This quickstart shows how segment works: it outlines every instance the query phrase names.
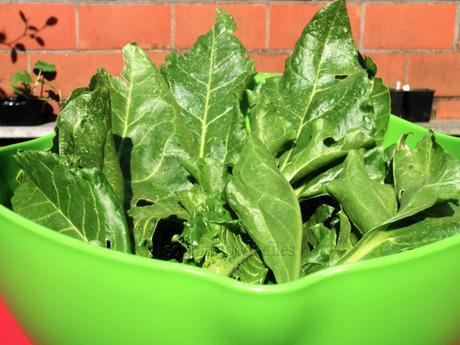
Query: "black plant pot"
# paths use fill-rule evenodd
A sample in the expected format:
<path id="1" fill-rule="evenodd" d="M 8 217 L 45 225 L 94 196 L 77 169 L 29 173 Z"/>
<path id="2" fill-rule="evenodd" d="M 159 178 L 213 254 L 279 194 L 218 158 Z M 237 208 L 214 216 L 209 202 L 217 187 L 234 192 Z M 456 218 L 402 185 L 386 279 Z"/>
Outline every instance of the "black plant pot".
<path id="1" fill-rule="evenodd" d="M 52 107 L 46 101 L 35 99 L 7 98 L 0 98 L 0 125 L 5 126 L 27 126 L 40 125 L 44 123 L 53 121 L 54 117 Z"/>
<path id="2" fill-rule="evenodd" d="M 434 94 L 434 90 L 426 89 L 416 89 L 404 93 L 404 105 L 403 118 L 404 118 L 412 122 L 429 122 L 432 111 L 433 100 Z"/>
<path id="3" fill-rule="evenodd" d="M 403 105 L 404 97 L 404 91 L 402 90 L 390 90 L 391 104 L 391 110 L 392 114 L 399 116 L 402 116 L 404 111 Z"/>

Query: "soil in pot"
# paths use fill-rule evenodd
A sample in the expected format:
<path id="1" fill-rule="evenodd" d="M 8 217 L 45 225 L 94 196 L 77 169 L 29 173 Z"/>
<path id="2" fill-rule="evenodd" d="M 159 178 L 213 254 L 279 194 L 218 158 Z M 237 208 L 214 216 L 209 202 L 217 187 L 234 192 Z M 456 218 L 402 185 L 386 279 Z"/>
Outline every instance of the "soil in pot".
<path id="1" fill-rule="evenodd" d="M 0 125 L 5 126 L 27 126 L 40 125 L 44 123 L 53 121 L 55 118 L 51 105 L 45 101 L 37 99 L 5 98 L 0 98 Z"/>

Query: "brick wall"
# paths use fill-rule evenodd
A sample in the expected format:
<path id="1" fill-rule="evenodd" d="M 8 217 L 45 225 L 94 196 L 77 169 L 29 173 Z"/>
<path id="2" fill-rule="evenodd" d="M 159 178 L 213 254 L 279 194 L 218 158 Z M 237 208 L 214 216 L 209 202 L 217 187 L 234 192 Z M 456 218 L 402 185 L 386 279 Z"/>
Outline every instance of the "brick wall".
<path id="1" fill-rule="evenodd" d="M 275 1 L 271 0 L 249 1 L 175 1 L 66 1 L 44 2 L 0 1 L 0 31 L 6 34 L 6 42 L 22 34 L 24 26 L 19 14 L 20 9 L 34 26 L 40 27 L 51 15 L 58 19 L 57 25 L 47 27 L 39 34 L 45 45 L 29 37 L 22 41 L 27 49 L 25 53 L 19 52 L 17 62 L 12 65 L 8 48 L 0 44 L 0 87 L 6 88 L 9 77 L 16 69 L 30 68 L 36 60 L 41 59 L 55 63 L 58 69 L 57 85 L 66 96 L 73 87 L 86 85 L 89 77 L 98 66 L 103 66 L 113 73 L 119 73 L 122 63 L 120 50 L 127 42 L 134 40 L 147 49 L 155 62 L 160 63 L 171 50 L 182 50 L 190 47 L 198 35 L 208 31 L 215 16 L 215 8 L 220 7 L 229 12 L 235 17 L 239 27 L 237 34 L 254 58 L 258 71 L 280 72 L 283 68 L 283 63 L 293 46 L 302 29 L 316 11 L 329 1 Z M 436 90 L 435 118 L 460 118 L 460 49 L 459 45 L 460 1 L 424 0 L 387 1 L 365 0 L 349 0 L 348 7 L 355 39 L 362 52 L 374 58 L 387 85 L 393 86 L 398 80 L 418 88 L 430 87 Z"/>

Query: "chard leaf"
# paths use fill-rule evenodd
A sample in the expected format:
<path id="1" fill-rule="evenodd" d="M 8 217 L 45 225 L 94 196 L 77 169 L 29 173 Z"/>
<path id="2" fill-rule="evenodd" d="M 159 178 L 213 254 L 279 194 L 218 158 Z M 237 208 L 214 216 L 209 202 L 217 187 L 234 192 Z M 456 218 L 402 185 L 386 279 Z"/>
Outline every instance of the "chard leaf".
<path id="1" fill-rule="evenodd" d="M 278 169 L 271 155 L 258 139 L 248 138 L 238 161 L 233 170 L 233 176 L 227 186 L 227 196 L 230 206 L 237 214 L 249 235 L 260 249 L 265 262 L 273 272 L 277 282 L 281 283 L 297 279 L 300 274 L 300 264 L 302 241 L 302 221 L 299 203 L 289 183 Z"/>
<path id="2" fill-rule="evenodd" d="M 290 182 L 294 182 L 345 155 L 350 150 L 382 143 L 389 114 L 389 95 L 387 90 L 379 79 L 370 79 L 367 70 L 361 66 L 362 60 L 354 43 L 344 0 L 338 0 L 333 2 L 319 11 L 305 29 L 296 46 L 292 55 L 287 59 L 283 76 L 264 83 L 261 88 L 259 100 L 251 113 L 257 137 L 270 149 L 280 147 L 284 139 L 293 143 L 284 151 L 278 152 L 280 169 Z M 291 128 L 296 128 L 293 139 L 287 126 L 276 128 L 282 121 L 275 118 L 281 118 L 291 123 Z M 285 131 L 285 138 L 281 138 Z"/>
<path id="3" fill-rule="evenodd" d="M 58 150 L 61 155 L 72 157 L 78 165 L 84 168 L 95 168 L 102 170 L 108 181 L 120 201 L 124 201 L 124 183 L 117 152 L 116 151 L 111 129 L 111 116 L 110 87 L 103 71 L 99 71 L 93 78 L 92 83 L 94 86 L 70 100 L 59 116 L 57 121 L 58 137 Z"/>
<path id="4" fill-rule="evenodd" d="M 405 142 L 407 135 L 402 136 L 398 143 L 394 153 L 393 166 L 393 172 L 396 192 L 400 202 L 400 208 L 397 214 L 390 220 L 387 223 L 396 221 L 411 216 L 432 206 L 436 203 L 460 199 L 460 161 L 448 154 L 441 146 L 437 144 L 433 133 L 430 131 L 417 145 L 415 149 L 411 150 L 406 146 Z"/>
<path id="5" fill-rule="evenodd" d="M 204 193 L 209 196 L 220 195 L 224 192 L 229 176 L 227 169 L 220 161 L 208 157 L 206 158 L 191 159 L 182 163 L 185 168 L 196 181 Z"/>
<path id="6" fill-rule="evenodd" d="M 153 205 L 140 207 L 136 207 L 130 210 L 129 214 L 133 219 L 134 237 L 136 248 L 136 254 L 142 256 L 151 257 L 152 255 L 151 251 L 153 244 L 153 236 L 160 220 L 168 218 L 172 216 L 176 216 L 181 219 L 189 219 L 189 213 L 185 210 L 174 200 L 163 200 L 158 203 Z"/>
<path id="7" fill-rule="evenodd" d="M 327 195 L 326 187 L 328 182 L 332 181 L 340 175 L 343 169 L 344 163 L 341 162 L 337 164 L 313 177 L 297 187 L 295 191 L 300 199 L 306 199 L 323 195 Z M 377 182 L 384 183 L 387 173 L 387 167 L 382 146 L 377 146 L 364 152 L 364 162 L 370 178 Z"/>
<path id="8" fill-rule="evenodd" d="M 104 175 L 98 169 L 79 169 L 71 166 L 56 155 L 49 152 L 27 151 L 17 153 L 16 158 L 23 169 L 25 180 L 17 189 L 12 199 L 13 210 L 23 216 L 42 225 L 72 237 L 101 246 L 106 246 L 108 242 L 113 249 L 124 252 L 131 252 L 130 240 L 124 212 L 120 200 L 115 196 Z"/>
<path id="9" fill-rule="evenodd" d="M 233 35 L 236 26 L 231 16 L 218 10 L 217 19 L 211 31 L 199 38 L 192 49 L 188 50 L 184 55 L 173 53 L 167 57 L 162 67 L 162 71 L 169 84 L 171 91 L 182 109 L 182 119 L 186 125 L 197 151 L 196 156 L 200 158 L 209 157 L 224 163 L 235 161 L 245 136 L 244 123 L 244 117 L 240 110 L 240 100 L 247 84 L 254 72 L 253 61 L 248 58 L 248 54 L 237 38 Z"/>
<path id="10" fill-rule="evenodd" d="M 178 159 L 187 159 L 192 146 L 188 146 L 187 136 L 183 125 L 178 116 L 179 108 L 160 72 L 142 49 L 132 42 L 123 49 L 125 65 L 121 78 L 111 78 L 112 94 L 112 120 L 117 149 L 125 179 L 128 198 L 132 207 L 136 206 L 139 200 L 147 200 L 153 203 L 172 197 L 176 191 L 190 188 L 190 184 L 187 179 L 187 173 Z"/>
<path id="11" fill-rule="evenodd" d="M 268 270 L 260 258 L 256 250 L 243 240 L 241 236 L 242 231 L 240 223 L 232 218 L 231 214 L 224 207 L 222 200 L 218 197 L 209 198 L 195 210 L 190 219 L 185 225 L 184 231 L 176 240 L 184 246 L 187 250 L 184 256 L 184 261 L 198 265 L 217 273 L 235 278 L 250 283 L 263 283 Z"/>
<path id="12" fill-rule="evenodd" d="M 373 180 L 369 177 L 365 166 L 362 152 L 354 150 L 350 151 L 344 163 L 344 167 L 340 177 L 328 183 L 326 187 L 327 191 L 339 201 L 347 215 L 363 235 L 375 227 L 380 225 L 396 214 L 397 208 L 397 201 L 392 186 L 380 183 Z"/>
<path id="13" fill-rule="evenodd" d="M 412 249 L 444 239 L 454 235 L 460 233 L 460 207 L 451 202 L 447 204 L 439 204 L 430 209 L 423 212 L 412 222 L 407 225 L 398 225 L 398 222 L 388 229 L 384 230 L 374 230 L 366 234 L 358 243 L 349 254 L 342 259 L 339 263 L 349 263 L 371 258 L 394 254 Z"/>

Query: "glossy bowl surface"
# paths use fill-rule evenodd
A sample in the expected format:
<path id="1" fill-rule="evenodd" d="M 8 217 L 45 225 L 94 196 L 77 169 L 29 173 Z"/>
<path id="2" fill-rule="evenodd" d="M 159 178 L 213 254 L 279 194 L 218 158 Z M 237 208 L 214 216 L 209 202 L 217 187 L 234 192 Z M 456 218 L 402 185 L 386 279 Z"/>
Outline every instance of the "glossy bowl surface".
<path id="1" fill-rule="evenodd" d="M 218 345 L 421 345 L 449 345 L 460 338 L 460 235 L 412 251 L 325 270 L 291 283 L 271 286 L 252 286 L 185 265 L 142 258 L 95 247 L 52 231 L 23 218 L 0 205 L 0 293 L 21 325 L 35 344 L 54 345 L 90 345 L 94 344 L 129 345 L 159 344 Z M 13 190 L 18 167 L 11 156 L 19 149 L 42 149 L 50 146 L 51 140 L 49 136 L 21 144 L 0 148 L 0 202 L 7 204 Z M 392 116 L 387 133 L 386 144 L 394 143 L 401 133 L 413 132 L 408 144 L 416 142 L 426 130 Z M 441 144 L 460 159 L 460 139 L 438 135 Z"/>

